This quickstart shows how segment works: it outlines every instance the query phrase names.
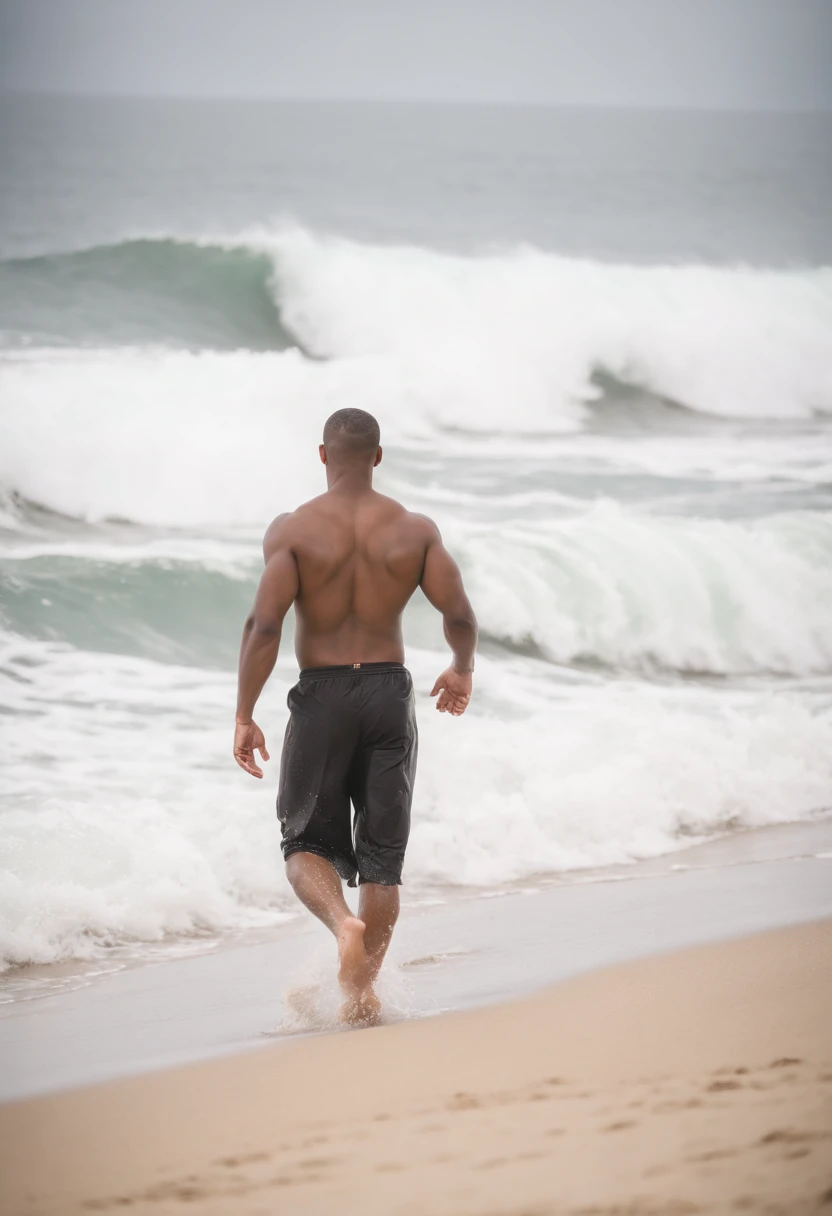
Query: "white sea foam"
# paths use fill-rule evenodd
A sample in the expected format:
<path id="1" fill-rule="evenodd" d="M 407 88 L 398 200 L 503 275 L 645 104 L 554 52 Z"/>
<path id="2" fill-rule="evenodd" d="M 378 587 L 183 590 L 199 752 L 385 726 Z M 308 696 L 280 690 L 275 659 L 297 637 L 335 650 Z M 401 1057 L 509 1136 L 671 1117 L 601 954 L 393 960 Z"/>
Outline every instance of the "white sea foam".
<path id="1" fill-rule="evenodd" d="M 448 729 L 439 715 L 423 712 L 419 804 L 410 850 L 409 873 L 423 878 L 498 887 L 531 874 L 618 863 L 669 852 L 696 837 L 735 828 L 795 820 L 832 805 L 832 720 L 796 697 L 662 689 L 634 683 L 572 687 L 522 720 L 506 713 L 510 682 L 523 687 L 518 677 L 500 673 L 490 690 L 487 676 L 482 682 L 493 701 L 489 715 L 465 717 Z"/>
<path id="2" fill-rule="evenodd" d="M 27 536 L 0 543 L 0 560 L 26 562 L 47 558 L 74 559 L 84 562 L 104 564 L 168 567 L 175 564 L 191 564 L 202 570 L 216 572 L 233 579 L 249 579 L 262 563 L 260 544 L 232 539 L 217 539 L 181 534 L 173 536 L 108 540 L 94 535 L 72 539 L 57 536 L 32 538 Z"/>
<path id="3" fill-rule="evenodd" d="M 60 353 L 9 358 L 0 368 L 0 482 L 35 501 L 66 514 L 93 519 L 117 517 L 159 524 L 240 523 L 271 516 L 275 502 L 300 501 L 312 483 L 312 472 L 297 462 L 298 450 L 314 451 L 320 427 L 320 406 L 315 410 L 316 369 L 294 351 L 285 356 L 228 355 L 133 351 Z"/>
<path id="4" fill-rule="evenodd" d="M 799 674 L 832 670 L 832 516 L 808 512 L 772 516 L 752 522 L 650 517 L 604 501 L 574 517 L 552 521 L 507 521 L 498 528 L 457 524 L 445 529 L 452 548 L 459 554 L 482 628 L 492 636 L 518 643 L 532 643 L 551 658 L 565 663 L 584 658 L 615 666 L 733 674 L 761 671 Z"/>
<path id="5" fill-rule="evenodd" d="M 283 318 L 308 349 L 328 357 L 396 354 L 411 371 L 418 365 L 420 384 L 431 383 L 434 421 L 504 429 L 508 412 L 514 429 L 544 430 L 574 423 L 580 416 L 580 403 L 595 395 L 588 378 L 598 368 L 703 412 L 729 416 L 789 418 L 832 408 L 832 269 L 792 272 L 697 266 L 636 267 L 565 258 L 527 248 L 492 256 L 460 257 L 420 249 L 372 247 L 345 240 L 317 238 L 301 228 L 274 235 L 253 233 L 249 240 L 274 256 Z"/>
<path id="6" fill-rule="evenodd" d="M 246 523 L 269 515 L 277 497 L 283 504 L 305 497 L 317 484 L 311 464 L 301 474 L 297 451 L 314 452 L 323 420 L 336 407 L 355 404 L 378 414 L 386 441 L 503 457 L 547 453 L 579 470 L 615 466 L 667 477 L 688 475 L 746 480 L 769 475 L 821 482 L 832 473 L 830 454 L 809 432 L 784 435 L 781 442 L 749 433 L 711 436 L 644 435 L 637 445 L 609 435 L 583 434 L 588 402 L 599 394 L 590 377 L 598 367 L 701 412 L 738 418 L 799 420 L 832 407 L 832 271 L 780 272 L 704 267 L 627 267 L 566 259 L 529 250 L 477 258 L 453 257 L 425 250 L 372 247 L 288 229 L 245 238 L 271 255 L 284 319 L 321 362 L 305 359 L 299 351 L 203 353 L 150 349 L 8 351 L 0 365 L 0 483 L 61 512 L 95 518 L 114 515 L 159 524 Z"/>
<path id="7" fill-rule="evenodd" d="M 297 352 L 197 354 L 159 350 L 8 352 L 0 369 L 0 482 L 60 510 L 94 517 L 109 514 L 166 523 L 251 520 L 264 514 L 261 494 L 302 497 L 310 482 L 296 471 L 299 446 L 312 450 L 324 418 L 338 406 L 357 405 L 377 412 L 389 440 L 431 442 L 451 427 L 494 438 L 507 452 L 518 435 L 553 436 L 578 432 L 587 420 L 586 403 L 599 395 L 590 378 L 598 368 L 707 414 L 749 419 L 801 419 L 832 408 L 832 269 L 792 272 L 697 266 L 631 267 L 569 259 L 528 249 L 482 257 L 456 257 L 416 248 L 385 248 L 314 236 L 299 228 L 235 238 L 270 254 L 283 317 L 307 349 L 329 361 L 315 363 Z M 662 439 L 643 443 L 632 459 L 657 473 L 713 472 L 712 453 L 698 438 L 674 447 Z M 722 470 L 747 479 L 778 457 L 771 445 L 761 455 L 758 437 L 719 461 Z M 806 436 L 788 441 L 780 453 L 787 474 L 816 475 L 822 455 Z M 602 454 L 598 439 L 588 458 Z"/>
<path id="8" fill-rule="evenodd" d="M 418 509 L 439 513 L 447 540 L 462 562 L 485 632 L 514 644 L 532 644 L 558 662 L 586 659 L 629 668 L 741 673 L 753 671 L 808 673 L 832 670 L 832 521 L 828 513 L 779 511 L 755 521 L 699 519 L 571 498 L 552 489 L 530 492 L 517 485 L 500 498 L 408 475 L 401 459 L 392 489 Z M 320 417 L 336 404 L 329 378 L 354 374 L 363 363 L 309 364 L 295 352 L 281 355 L 205 355 L 138 351 L 30 355 L 6 364 L 0 473 L 28 497 L 71 515 L 126 517 L 155 524 L 262 524 L 281 508 L 292 507 L 321 488 L 315 453 Z M 629 472 L 642 461 L 646 472 L 705 473 L 709 458 L 716 472 L 729 477 L 740 462 L 774 478 L 793 473 L 800 485 L 823 475 L 824 448 L 812 434 L 742 442 L 718 435 L 712 445 L 686 436 L 632 440 L 587 434 L 553 441 L 542 456 L 536 443 L 521 450 L 572 475 L 603 467 L 611 473 Z M 13 539 L 0 556 L 18 562 L 50 556 L 133 564 L 186 561 L 233 578 L 253 578 L 260 561 L 258 546 L 232 534 L 222 542 L 203 536 L 107 540 L 101 536 Z M 506 453 L 479 448 L 474 457 L 491 485 Z M 274 383 L 284 383 L 285 395 L 275 399 Z M 774 483 L 787 509 L 788 493 Z"/>
<path id="9" fill-rule="evenodd" d="M 65 647 L 5 638 L 1 667 L 13 676 L 3 699 L 15 715 L 8 719 L 0 892 L 1 954 L 8 963 L 94 956 L 109 944 L 277 923 L 293 909 L 281 867 L 273 799 L 291 663 L 283 661 L 258 714 L 274 756 L 262 785 L 243 775 L 231 761 L 229 728 L 234 676 L 105 655 L 90 657 Z M 406 880 L 488 885 L 543 872 L 618 862 L 670 851 L 698 834 L 803 817 L 832 801 L 832 718 L 816 713 L 813 696 L 664 688 L 588 677 L 554 684 L 540 663 L 481 661 L 473 710 L 459 722 L 435 713 L 426 693 L 445 657 L 420 650 L 409 655 L 419 696 L 421 755 Z"/>
<path id="10" fill-rule="evenodd" d="M 316 234 L 295 225 L 198 240 L 159 236 L 38 259 L 27 268 L 37 281 L 53 272 L 62 286 L 70 265 L 94 315 L 100 276 L 124 293 L 118 304 L 130 318 L 136 307 L 133 287 L 150 316 L 135 319 L 139 332 L 168 343 L 203 341 L 263 350 L 271 332 L 275 350 L 284 348 L 290 330 L 306 350 L 329 359 L 370 358 L 369 378 L 391 376 L 391 407 L 409 433 L 420 434 L 436 425 L 536 432 L 572 430 L 581 425 L 585 403 L 598 395 L 592 373 L 601 371 L 707 414 L 751 418 L 801 418 L 832 408 L 832 268 L 787 271 L 701 265 L 634 266 L 563 257 L 526 246 L 478 256 L 457 256 L 417 247 L 376 246 Z M 89 342 L 107 331 L 106 319 L 90 317 Z M 70 334 L 84 331 L 83 320 L 66 308 Z M 268 305 L 271 285 L 280 316 Z"/>
<path id="11" fill-rule="evenodd" d="M 288 901 L 279 876 L 279 845 L 269 793 L 242 778 L 230 755 L 233 688 L 231 676 L 106 655 L 91 656 L 73 649 L 3 637 L 0 669 L 7 675 L 5 739 L 12 762 L 4 766 L 2 840 L 0 844 L 0 953 L 7 962 L 49 962 L 59 958 L 93 958 L 105 945 L 276 923 L 286 918 Z"/>
<path id="12" fill-rule="evenodd" d="M 414 425 L 424 425 L 430 411 L 431 389 L 417 374 L 406 375 L 394 356 L 363 356 L 326 363 L 309 362 L 294 350 L 280 354 L 214 353 L 120 350 L 75 352 L 41 351 L 9 356 L 0 364 L 0 485 L 62 513 L 92 519 L 120 517 L 155 525 L 258 524 L 320 490 L 321 477 L 315 453 L 324 419 L 335 409 L 350 404 L 370 409 L 380 418 L 385 439 L 405 453 Z M 822 435 L 800 433 L 769 436 L 648 436 L 636 443 L 626 437 L 590 434 L 546 441 L 507 433 L 478 443 L 433 433 L 429 444 L 423 439 L 415 450 L 429 451 L 438 445 L 448 455 L 493 461 L 547 459 L 568 474 L 601 472 L 746 481 L 774 477 L 811 485 L 832 474 L 832 461 Z M 522 487 L 525 465 L 519 465 L 514 483 Z M 502 417 L 506 428 L 515 419 L 514 407 Z"/>
<path id="13" fill-rule="evenodd" d="M 508 516 L 497 527 L 442 511 L 445 541 L 459 560 L 485 636 L 513 647 L 532 648 L 558 663 L 588 662 L 642 672 L 659 670 L 734 675 L 759 673 L 805 675 L 832 671 L 832 515 L 807 511 L 730 521 L 654 515 L 603 500 L 559 518 Z M 154 601 L 193 619 L 196 662 L 208 663 L 200 621 L 218 610 L 204 596 L 215 597 L 218 583 L 207 584 L 202 575 L 251 583 L 251 596 L 263 562 L 258 541 L 180 536 L 119 542 L 75 539 L 14 540 L 0 546 L 2 568 L 19 589 L 35 578 L 36 595 L 49 599 L 49 637 L 74 640 L 76 592 L 70 580 L 95 570 L 98 590 L 110 587 L 119 594 L 120 633 L 142 635 L 147 626 L 138 582 L 127 600 L 123 590 L 126 568 L 154 575 Z M 416 601 L 406 620 L 410 641 L 439 645 L 439 618 Z M 227 621 L 229 637 L 237 631 L 239 620 Z M 184 583 L 176 573 L 184 568 L 192 571 Z M 166 570 L 175 580 L 165 585 Z"/>

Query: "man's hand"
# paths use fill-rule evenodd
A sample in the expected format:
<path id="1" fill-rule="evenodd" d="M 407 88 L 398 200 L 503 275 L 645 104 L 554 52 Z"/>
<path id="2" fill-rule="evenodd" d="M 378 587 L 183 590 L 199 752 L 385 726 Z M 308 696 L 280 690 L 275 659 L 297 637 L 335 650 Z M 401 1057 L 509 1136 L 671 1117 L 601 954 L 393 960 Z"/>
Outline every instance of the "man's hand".
<path id="1" fill-rule="evenodd" d="M 238 721 L 235 727 L 233 754 L 238 765 L 251 775 L 258 778 L 263 778 L 263 773 L 256 763 L 254 754 L 255 750 L 259 751 L 263 761 L 268 761 L 270 757 L 265 744 L 264 736 L 260 728 L 254 722 L 242 723 Z"/>
<path id="2" fill-rule="evenodd" d="M 439 695 L 436 705 L 437 710 L 441 712 L 448 712 L 455 716 L 460 716 L 466 709 L 470 701 L 472 689 L 472 673 L 459 674 L 451 665 L 438 678 L 431 692 L 431 697 Z"/>

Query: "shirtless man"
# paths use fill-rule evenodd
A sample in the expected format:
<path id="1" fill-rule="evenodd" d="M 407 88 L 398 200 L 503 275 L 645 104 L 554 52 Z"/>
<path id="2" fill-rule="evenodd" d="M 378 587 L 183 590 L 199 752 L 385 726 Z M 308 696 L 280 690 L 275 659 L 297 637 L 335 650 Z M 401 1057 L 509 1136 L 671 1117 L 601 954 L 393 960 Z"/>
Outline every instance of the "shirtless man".
<path id="1" fill-rule="evenodd" d="M 295 649 L 301 671 L 298 684 L 288 693 L 289 716 L 281 764 L 277 808 L 288 879 L 301 902 L 331 930 L 337 940 L 344 1019 L 357 1024 L 376 1021 L 381 1007 L 373 989 L 399 913 L 399 887 L 408 833 L 418 745 L 412 681 L 403 663 L 402 612 L 418 586 L 441 615 L 453 660 L 432 687 L 438 711 L 461 716 L 470 701 L 478 626 L 455 563 L 445 549 L 435 523 L 372 489 L 373 469 L 382 461 L 378 423 L 368 412 L 342 408 L 327 420 L 319 453 L 326 470 L 328 490 L 293 512 L 276 517 L 264 537 L 265 568 L 242 636 L 234 749 L 235 761 L 253 777 L 263 777 L 254 752 L 269 760 L 263 733 L 253 720 L 254 706 L 275 664 L 284 616 L 294 603 L 296 620 Z M 343 896 L 342 878 L 352 886 L 360 882 L 358 917 L 353 916 Z M 352 832 L 350 801 L 356 811 Z"/>

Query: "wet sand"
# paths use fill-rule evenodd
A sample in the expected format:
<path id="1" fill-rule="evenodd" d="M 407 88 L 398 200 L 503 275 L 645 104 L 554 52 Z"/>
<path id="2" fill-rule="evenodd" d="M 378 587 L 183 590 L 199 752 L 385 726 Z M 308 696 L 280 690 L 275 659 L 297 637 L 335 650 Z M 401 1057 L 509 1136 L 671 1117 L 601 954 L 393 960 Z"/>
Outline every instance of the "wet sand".
<path id="1" fill-rule="evenodd" d="M 658 956 L 577 977 L 522 1001 L 362 1031 L 297 1040 L 264 1050 L 0 1107 L 0 1173 L 4 1212 L 271 1213 L 470 1216 L 579 1216 L 682 1216 L 687 1213 L 755 1212 L 799 1216 L 832 1208 L 832 925 L 830 920 Z"/>

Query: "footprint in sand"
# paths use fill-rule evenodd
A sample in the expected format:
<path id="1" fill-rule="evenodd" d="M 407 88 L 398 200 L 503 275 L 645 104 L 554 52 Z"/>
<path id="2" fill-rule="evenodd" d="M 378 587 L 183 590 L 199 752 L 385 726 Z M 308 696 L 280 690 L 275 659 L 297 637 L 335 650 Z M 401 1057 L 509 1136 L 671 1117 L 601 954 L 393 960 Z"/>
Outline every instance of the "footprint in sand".
<path id="1" fill-rule="evenodd" d="M 447 1102 L 447 1108 L 451 1110 L 467 1110 L 481 1107 L 483 1104 L 482 1100 L 476 1096 L 468 1093 L 460 1092 Z"/>
<path id="2" fill-rule="evenodd" d="M 832 1132 L 821 1131 L 817 1132 L 800 1130 L 791 1128 L 781 1128 L 772 1131 L 762 1136 L 759 1142 L 764 1145 L 780 1143 L 785 1144 L 800 1144 L 813 1141 L 832 1139 Z"/>
<path id="3" fill-rule="evenodd" d="M 268 1153 L 264 1152 L 257 1152 L 248 1154 L 236 1156 L 230 1156 L 218 1159 L 215 1163 L 227 1168 L 235 1168 L 239 1166 L 266 1161 L 270 1159 Z"/>

